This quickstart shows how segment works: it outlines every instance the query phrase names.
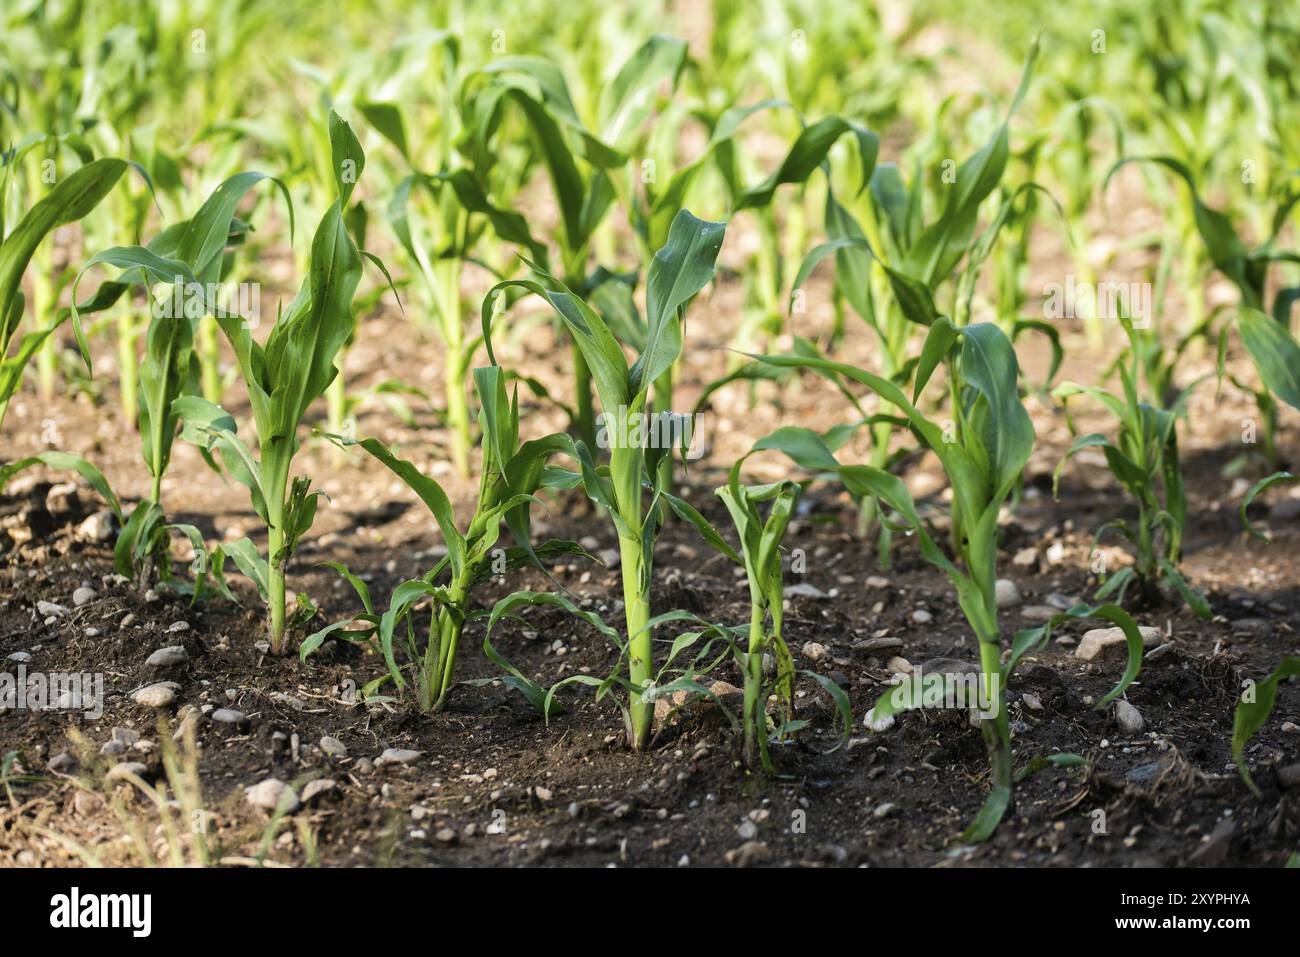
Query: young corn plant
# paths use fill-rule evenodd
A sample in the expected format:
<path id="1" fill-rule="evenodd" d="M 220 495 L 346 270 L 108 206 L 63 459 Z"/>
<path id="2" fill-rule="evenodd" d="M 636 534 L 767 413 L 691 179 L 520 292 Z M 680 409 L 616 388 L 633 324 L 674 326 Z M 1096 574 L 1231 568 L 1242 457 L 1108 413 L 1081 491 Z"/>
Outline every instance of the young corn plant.
<path id="1" fill-rule="evenodd" d="M 783 738 L 804 724 L 794 719 L 794 661 L 782 633 L 784 580 L 781 545 L 803 488 L 791 480 L 761 485 L 742 486 L 739 479 L 745 456 L 731 467 L 728 483 L 715 491 L 729 512 L 738 533 L 751 603 L 747 646 L 735 645 L 735 656 L 743 676 L 743 703 L 741 721 L 743 732 L 743 761 L 750 770 L 760 765 L 769 773 L 775 771 L 768 746 L 770 737 Z M 851 728 L 851 715 L 846 694 L 832 680 L 813 671 L 805 671 L 832 697 L 844 721 L 846 736 Z M 766 705 L 771 695 L 776 698 L 778 712 L 774 720 L 768 717 Z M 759 509 L 766 504 L 768 512 L 764 518 Z M 769 731 L 769 720 L 774 721 L 774 732 Z M 772 668 L 765 669 L 765 662 L 771 660 Z"/>
<path id="2" fill-rule="evenodd" d="M 895 164 L 866 165 L 868 185 L 864 202 L 840 202 L 832 188 L 827 191 L 824 220 L 828 240 L 808 252 L 792 284 L 792 295 L 801 289 L 819 262 L 835 254 L 835 288 L 876 338 L 883 376 L 905 390 L 917 368 L 918 358 L 911 353 L 915 330 L 930 327 L 942 311 L 936 304 L 946 295 L 960 326 L 969 322 L 975 281 L 1021 193 L 1036 188 L 1030 183 L 1016 189 L 1000 203 L 997 215 L 977 233 L 979 209 L 1001 184 L 1009 158 L 1010 122 L 1026 93 L 1038 52 L 1035 44 L 1026 60 L 1019 86 L 1005 117 L 985 144 L 953 169 L 951 181 L 945 178 L 937 217 L 925 222 L 924 181 L 918 171 L 907 185 Z M 895 409 L 882 402 L 873 416 L 863 416 L 858 422 L 869 425 L 872 442 L 871 466 L 886 470 L 899 453 L 889 447 L 898 416 Z M 874 525 L 877 533 L 877 560 L 883 568 L 889 568 L 892 533 L 888 523 L 878 520 L 874 496 L 862 500 L 858 528 L 865 536 Z M 1013 338 L 1032 326 L 1054 338 L 1056 334 L 1047 324 L 1027 322 L 1011 330 Z"/>
<path id="3" fill-rule="evenodd" d="M 560 211 L 561 227 L 556 235 L 563 284 L 578 295 L 588 294 L 587 269 L 593 239 L 619 194 L 614 178 L 629 161 L 628 152 L 654 105 L 653 89 L 665 81 L 674 89 L 686 59 L 686 42 L 676 38 L 655 34 L 628 59 L 602 94 L 597 108 L 599 133 L 592 133 L 579 116 L 563 74 L 556 64 L 537 57 L 500 57 L 468 76 L 461 88 L 461 113 L 467 131 L 462 147 L 479 182 L 486 181 L 498 152 L 493 146 L 503 125 L 505 104 L 517 105 L 544 161 Z M 589 358 L 575 340 L 573 354 L 577 437 L 591 450 L 596 446 L 596 426 Z M 546 275 L 546 263 L 542 260 L 539 275 Z"/>
<path id="4" fill-rule="evenodd" d="M 1206 601 L 1179 570 L 1186 503 L 1178 451 L 1177 422 L 1185 413 L 1186 402 L 1193 385 L 1182 391 L 1167 408 L 1139 400 L 1139 339 L 1129 320 L 1121 320 L 1131 340 L 1130 362 L 1119 366 L 1123 394 L 1119 397 L 1100 387 L 1064 382 L 1053 391 L 1053 396 L 1068 404 L 1070 397 L 1084 395 L 1099 401 L 1119 422 L 1119 432 L 1114 440 L 1097 432 L 1077 437 L 1055 470 L 1053 488 L 1056 494 L 1062 469 L 1072 456 L 1087 448 L 1101 448 L 1111 472 L 1137 504 L 1138 514 L 1135 524 L 1117 518 L 1102 525 L 1094 539 L 1094 546 L 1105 532 L 1114 529 L 1135 547 L 1135 564 L 1108 575 L 1096 595 L 1099 600 L 1114 595 L 1122 602 L 1129 588 L 1136 584 L 1145 603 L 1157 599 L 1159 586 L 1170 585 L 1199 617 L 1207 620 L 1213 615 Z"/>
<path id="5" fill-rule="evenodd" d="M 50 322 L 18 337 L 27 302 L 21 288 L 22 277 L 36 250 L 56 227 L 85 218 L 109 193 L 129 166 L 124 160 L 105 158 L 85 164 L 58 182 L 46 195 L 34 204 L 11 229 L 4 220 L 5 200 L 17 151 L 3 154 L 5 166 L 0 172 L 0 426 L 6 414 L 10 401 L 22 385 L 24 372 L 32 358 L 71 314 L 68 310 L 59 311 Z M 81 457 L 62 452 L 45 452 L 5 464 L 0 470 L 0 490 L 18 472 L 39 464 L 58 469 L 76 470 L 106 499 L 120 523 L 122 517 L 120 503 L 100 471 Z M 17 348 L 10 352 L 17 338 Z"/>
<path id="6" fill-rule="evenodd" d="M 522 287 L 546 300 L 558 314 L 589 366 L 602 408 L 602 431 L 609 440 L 609 465 L 598 469 L 586 444 L 579 439 L 574 449 L 586 495 L 612 519 L 619 541 L 631 692 L 628 713 L 628 735 L 631 746 L 640 751 L 648 742 L 653 714 L 653 696 L 645 696 L 654 679 L 650 591 L 653 551 L 660 527 L 661 499 L 707 534 L 717 535 L 698 513 L 662 487 L 659 460 L 673 451 L 651 438 L 662 419 L 646 415 L 650 387 L 681 354 L 683 321 L 686 305 L 712 279 L 726 224 L 700 220 L 684 209 L 675 217 L 665 245 L 656 254 L 647 276 L 646 337 L 636 361 L 629 367 L 622 345 L 602 318 L 581 297 L 534 265 L 547 284 L 534 280 L 512 280 L 495 285 L 483 303 L 484 339 L 492 362 L 491 325 L 498 297 L 510 287 Z"/>
<path id="7" fill-rule="evenodd" d="M 134 283 L 166 288 L 157 302 L 150 295 L 151 313 L 144 356 L 138 374 L 137 426 L 141 437 L 143 458 L 151 477 L 151 493 L 132 512 L 115 544 L 115 563 L 118 573 L 147 585 L 155 572 L 166 582 L 172 578 L 168 533 L 175 528 L 191 536 L 189 527 L 168 525 L 162 499 L 162 484 L 181 421 L 176 399 L 201 394 L 200 367 L 193 346 L 200 321 L 221 315 L 233 321 L 256 322 L 257 316 L 227 315 L 208 293 L 228 274 L 233 256 L 228 250 L 242 244 L 249 227 L 235 216 L 239 204 L 253 187 L 269 177 L 249 171 L 228 179 L 211 195 L 191 219 L 168 226 L 145 247 L 112 247 L 90 258 L 72 285 L 74 304 L 78 283 L 88 270 L 102 263 L 125 270 L 118 278 L 102 283 L 91 302 L 73 308 L 74 329 L 81 338 L 80 317 L 92 311 L 112 308 Z M 131 363 L 139 361 L 132 351 Z"/>
<path id="8" fill-rule="evenodd" d="M 395 589 L 385 612 L 377 614 L 366 584 L 338 563 L 329 563 L 352 584 L 365 610 L 360 616 L 332 624 L 305 639 L 299 651 L 303 661 L 331 635 L 374 646 L 388 666 L 388 673 L 362 689 L 367 697 L 390 679 L 400 691 L 408 684 L 394 650 L 404 648 L 419 710 L 423 713 L 442 711 L 453 686 L 456 660 L 464 625 L 475 616 L 470 603 L 472 589 L 507 570 L 564 554 L 585 554 L 579 545 L 571 541 L 550 540 L 535 548 L 531 546 L 529 508 L 538 489 L 571 485 L 563 470 L 547 470 L 548 458 L 573 446 L 569 437 L 555 434 L 520 443 L 518 394 L 507 395 L 504 370 L 499 365 L 474 370 L 475 387 L 481 402 L 479 421 L 484 437 L 478 500 L 464 533 L 457 528 L 449 499 L 439 484 L 372 437 L 355 443 L 399 477 L 429 509 L 448 549 L 446 556 L 420 578 L 405 581 Z M 420 605 L 427 601 L 431 606 L 427 640 L 423 652 L 417 647 L 414 619 Z M 498 546 L 503 522 L 517 544 L 508 548 Z"/>
<path id="9" fill-rule="evenodd" d="M 463 131 L 455 90 L 459 60 L 459 41 L 449 34 L 431 34 L 402 48 L 405 58 L 391 69 L 399 79 L 412 74 L 423 83 L 432 72 L 438 105 L 436 126 L 422 133 L 419 122 L 407 122 L 407 115 L 420 116 L 405 104 L 417 102 L 418 90 L 412 96 L 395 81 L 385 85 L 374 99 L 359 104 L 359 109 L 375 129 L 398 151 L 404 168 L 387 209 L 388 224 L 400 245 L 428 313 L 432 315 L 444 351 L 444 396 L 452 462 L 462 476 L 468 476 L 471 435 L 466 382 L 478 343 L 465 335 L 461 285 L 465 265 L 475 261 L 476 251 L 488 227 L 499 240 L 524 246 L 531 257 L 545 259 L 545 247 L 534 240 L 523 216 L 490 200 L 485 180 L 476 175 L 456 149 L 456 141 Z"/>
<path id="10" fill-rule="evenodd" d="M 217 319 L 231 346 L 248 393 L 258 444 L 258 457 L 236 436 L 234 419 L 221 408 L 198 396 L 182 396 L 172 404 L 182 419 L 184 439 L 209 450 L 216 449 L 229 476 L 249 489 L 253 507 L 267 527 L 267 554 L 263 558 L 249 538 L 222 547 L 243 573 L 253 580 L 270 611 L 269 638 L 272 654 L 284 655 L 289 627 L 314 615 L 314 607 L 301 596 L 293 622 L 286 617 L 286 570 L 300 538 L 312 525 L 321 491 L 312 491 L 309 476 L 291 476 L 293 458 L 299 447 L 298 429 L 310 404 L 324 393 L 337 372 L 333 361 L 352 330 L 352 302 L 362 271 L 362 256 L 344 220 L 344 212 L 365 164 L 364 154 L 348 123 L 330 111 L 330 144 L 337 196 L 317 227 L 311 246 L 310 272 L 289 304 L 281 311 L 264 345 L 253 340 L 248 324 L 238 317 L 223 314 Z"/>
<path id="11" fill-rule="evenodd" d="M 1238 313 L 1237 322 L 1239 334 L 1270 398 L 1276 397 L 1295 409 L 1300 411 L 1300 344 L 1289 330 L 1287 322 L 1248 308 Z M 1300 481 L 1300 475 L 1281 469 L 1261 479 L 1249 489 L 1240 506 L 1240 514 L 1243 523 L 1252 536 L 1267 541 L 1268 537 L 1253 526 L 1248 517 L 1249 506 L 1263 492 L 1274 485 Z M 1223 350 L 1221 346 L 1220 355 L 1220 368 L 1223 361 Z"/>
<path id="12" fill-rule="evenodd" d="M 898 523 L 916 538 L 924 558 L 948 575 L 961 608 L 978 641 L 981 674 L 980 703 L 981 729 L 991 759 L 991 791 L 978 815 L 961 837 L 966 841 L 987 840 L 1012 805 L 1016 775 L 1006 703 L 1006 683 L 1021 658 L 1048 639 L 1052 627 L 1070 618 L 1101 617 L 1123 628 L 1128 643 L 1128 667 L 1119 683 L 1097 706 L 1112 702 L 1139 673 L 1143 643 L 1134 621 L 1117 605 L 1077 606 L 1039 627 L 1016 633 L 1005 661 L 995 593 L 998 517 L 1033 449 L 1033 427 L 1018 393 L 1019 366 L 1009 339 L 995 324 L 980 323 L 959 328 L 940 316 L 932 324 L 920 357 L 912 397 L 887 378 L 826 359 L 791 356 L 757 357 L 774 366 L 812 369 L 865 385 L 900 412 L 920 441 L 937 456 L 952 486 L 949 514 L 955 553 L 951 558 L 929 534 L 904 483 L 898 477 L 870 465 L 841 465 L 818 434 L 805 428 L 782 428 L 761 441 L 763 447 L 781 450 L 801 467 L 836 475 L 853 494 L 870 495 L 897 513 Z M 939 365 L 946 367 L 955 428 L 949 431 L 926 416 L 915 405 Z M 883 728 L 898 711 L 925 706 L 925 698 L 913 684 L 904 684 L 880 697 L 867 717 L 871 727 Z M 1048 764 L 1079 764 L 1079 757 L 1055 755 Z M 1031 761 L 1020 776 L 1046 765 Z"/>

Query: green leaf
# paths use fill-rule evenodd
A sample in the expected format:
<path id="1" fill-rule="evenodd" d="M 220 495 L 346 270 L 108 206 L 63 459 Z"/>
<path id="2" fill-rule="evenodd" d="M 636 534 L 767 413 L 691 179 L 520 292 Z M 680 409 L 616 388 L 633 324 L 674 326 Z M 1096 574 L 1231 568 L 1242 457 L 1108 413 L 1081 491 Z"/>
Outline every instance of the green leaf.
<path id="1" fill-rule="evenodd" d="M 1249 692 L 1243 694 L 1235 709 L 1232 742 L 1232 753 L 1242 779 L 1258 797 L 1263 796 L 1252 778 L 1245 764 L 1244 749 L 1249 740 L 1266 722 L 1273 711 L 1279 682 L 1286 678 L 1300 675 L 1300 658 L 1288 655 L 1265 680 L 1253 686 L 1254 700 L 1248 701 Z"/>
<path id="2" fill-rule="evenodd" d="M 1265 385 L 1271 393 L 1296 409 L 1300 409 L 1300 346 L 1284 324 L 1255 309 L 1243 308 L 1238 316 L 1238 324 L 1242 339 Z"/>
<path id="3" fill-rule="evenodd" d="M 84 458 L 68 453 L 56 451 L 50 451 L 34 455 L 8 464 L 0 468 L 0 491 L 18 473 L 35 465 L 41 464 L 57 470 L 73 470 L 82 476 L 104 499 L 114 513 L 120 524 L 124 522 L 122 509 L 118 498 L 101 472 Z"/>
<path id="4" fill-rule="evenodd" d="M 1248 491 L 1243 499 L 1239 510 L 1242 523 L 1253 537 L 1265 541 L 1271 540 L 1266 534 L 1259 531 L 1250 521 L 1248 517 L 1248 508 L 1256 498 L 1272 485 L 1300 481 L 1300 476 L 1286 471 L 1281 471 L 1272 474 L 1255 483 Z"/>

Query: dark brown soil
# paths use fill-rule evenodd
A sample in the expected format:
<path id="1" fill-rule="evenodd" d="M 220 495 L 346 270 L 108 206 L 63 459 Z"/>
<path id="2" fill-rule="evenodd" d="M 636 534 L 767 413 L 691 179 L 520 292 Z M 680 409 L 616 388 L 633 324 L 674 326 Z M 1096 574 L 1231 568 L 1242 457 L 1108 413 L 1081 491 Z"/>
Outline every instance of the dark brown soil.
<path id="1" fill-rule="evenodd" d="M 1297 762 L 1300 687 L 1284 683 L 1272 718 L 1247 749 L 1263 798 L 1251 795 L 1231 764 L 1233 707 L 1243 679 L 1259 679 L 1300 646 L 1299 537 L 1294 519 L 1272 521 L 1273 545 L 1249 540 L 1236 518 L 1241 493 L 1221 471 L 1237 453 L 1246 400 L 1207 384 L 1197 394 L 1183 444 L 1190 500 L 1186 571 L 1208 594 L 1218 618 L 1208 624 L 1173 606 L 1133 609 L 1137 618 L 1173 636 L 1126 694 L 1149 728 L 1129 740 L 1109 712 L 1092 707 L 1120 677 L 1122 661 L 1080 662 L 1070 645 L 1052 642 L 1021 666 L 1010 687 L 1018 764 L 1061 750 L 1086 755 L 1090 768 L 1041 772 L 1018 787 L 1016 807 L 991 842 L 974 848 L 951 843 L 982 803 L 988 770 L 980 733 L 949 713 L 909 713 L 880 735 L 865 730 L 861 719 L 892 674 L 882 658 L 854 650 L 855 641 L 888 634 L 904 641 L 899 654 L 914 664 L 936 656 L 974 659 L 974 642 L 945 580 L 902 538 L 888 573 L 876 568 L 869 545 L 853 536 L 853 506 L 832 488 L 813 487 L 786 544 L 807 554 L 806 581 L 827 597 L 791 597 L 786 636 L 801 666 L 829 674 L 850 693 L 855 724 L 846 742 L 829 699 L 810 678 L 800 678 L 798 710 L 812 725 L 775 752 L 775 778 L 742 770 L 736 737 L 717 709 L 691 705 L 639 755 L 625 749 L 618 710 L 586 689 L 565 692 L 567 711 L 546 724 L 516 692 L 500 684 L 457 687 L 445 713 L 420 717 L 405 700 L 367 706 L 349 702 L 350 692 L 384 672 L 380 658 L 350 645 L 336 645 L 302 663 L 261 654 L 263 613 L 247 583 L 232 573 L 243 607 L 166 593 L 149 602 L 133 584 L 113 581 L 111 547 L 79 540 L 76 525 L 101 505 L 84 485 L 57 515 L 44 507 L 50 487 L 68 476 L 38 472 L 12 483 L 0 509 L 9 537 L 0 594 L 0 657 L 28 651 L 28 670 L 103 672 L 108 702 L 98 722 L 59 712 L 10 711 L 0 716 L 0 751 L 19 754 L 0 802 L 0 863 L 143 863 L 141 845 L 121 840 L 126 825 L 110 807 L 79 792 L 115 793 L 126 821 L 138 823 L 157 852 L 156 813 L 125 784 L 105 785 L 98 749 L 117 727 L 134 729 L 155 747 L 122 755 L 161 776 L 157 714 L 131 702 L 130 692 L 156 679 L 177 681 L 180 705 L 231 707 L 250 716 L 244 729 L 198 721 L 202 797 L 226 859 L 344 864 L 701 865 L 1281 865 L 1300 848 L 1300 790 L 1283 791 L 1275 769 Z M 316 627 L 360 610 L 342 578 L 314 563 L 340 560 L 366 578 L 379 605 L 399 582 L 427 570 L 438 532 L 416 498 L 373 463 L 310 443 L 296 463 L 330 494 L 290 576 L 322 609 Z M 1024 608 L 1091 592 L 1087 559 L 1093 530 L 1128 507 L 1106 471 L 1081 459 L 1066 469 L 1060 502 L 1051 500 L 1050 474 L 1070 439 L 1060 412 L 1030 399 L 1039 439 L 1020 506 L 1004 526 L 1001 574 L 1017 581 L 1025 603 L 1003 613 L 1006 632 L 1029 625 Z M 58 447 L 94 460 L 128 501 L 146 490 L 136 437 L 118 419 L 111 388 L 100 402 L 62 398 L 47 407 L 26 393 L 5 422 L 12 457 L 42 449 L 52 422 Z M 825 382 L 810 378 L 751 408 L 741 385 L 715 395 L 707 427 L 711 454 L 691 466 L 689 496 L 721 529 L 730 526 L 711 494 L 727 464 L 778 423 L 830 426 L 840 405 Z M 729 566 L 680 523 L 669 525 L 656 550 L 655 611 L 683 607 L 729 624 L 748 620 L 748 593 Z M 606 675 L 616 655 L 598 633 L 561 612 L 536 610 L 494 632 L 494 646 L 524 672 L 547 684 L 575 672 Z M 196 523 L 212 541 L 260 533 L 243 490 L 210 473 L 181 442 L 163 493 L 175 521 Z M 442 362 L 434 341 L 389 348 L 411 333 L 405 320 L 387 313 L 373 319 L 347 364 L 354 387 L 394 377 L 429 386 Z M 691 311 L 683 407 L 722 369 L 740 284 L 729 278 Z M 433 472 L 465 511 L 474 492 L 441 459 L 441 432 L 426 409 L 415 429 L 399 426 L 381 405 L 364 404 L 359 424 Z M 338 785 L 297 816 L 275 823 L 245 802 L 243 789 L 272 776 L 299 785 L 326 776 Z M 612 529 L 576 495 L 552 498 L 537 520 L 549 534 L 614 543 Z M 555 571 L 557 580 L 616 625 L 621 621 L 617 572 L 578 563 Z M 563 391 L 565 356 L 543 324 L 500 354 Z M 942 482 L 931 457 L 914 455 L 903 468 L 924 503 L 940 506 Z M 500 674 L 481 654 L 482 624 L 469 625 L 457 674 L 466 680 Z M 67 604 L 78 585 L 94 587 L 97 598 L 48 625 L 35 609 L 38 600 Z M 477 594 L 484 607 L 516 587 L 547 587 L 540 573 L 522 572 Z M 143 664 L 153 650 L 181 642 L 190 663 L 166 674 Z M 1062 377 L 1094 380 L 1104 364 L 1075 344 Z M 523 418 L 529 436 L 563 426 L 556 411 L 534 405 Z M 388 747 L 424 752 L 411 766 L 367 767 Z M 869 362 L 870 345 L 855 325 L 844 351 L 847 361 Z M 1283 415 L 1283 452 L 1296 459 L 1297 416 Z M 756 480 L 789 472 L 776 457 L 753 460 Z M 316 745 L 324 734 L 344 742 L 349 757 L 331 760 Z M 51 773 L 46 763 L 64 751 L 81 759 L 75 772 Z M 1022 359 L 1037 382 L 1044 359 L 1026 342 Z M 799 651 L 813 641 L 830 652 L 815 664 Z M 1113 429 L 1105 419 L 1083 414 L 1080 428 Z M 1029 547 L 1039 556 L 1030 568 L 1010 560 Z M 814 335 L 827 315 L 819 314 L 794 332 Z M 741 683 L 730 663 L 710 677 Z M 924 626 L 911 620 L 918 607 L 934 616 Z M 1076 640 L 1086 624 L 1061 629 Z"/>

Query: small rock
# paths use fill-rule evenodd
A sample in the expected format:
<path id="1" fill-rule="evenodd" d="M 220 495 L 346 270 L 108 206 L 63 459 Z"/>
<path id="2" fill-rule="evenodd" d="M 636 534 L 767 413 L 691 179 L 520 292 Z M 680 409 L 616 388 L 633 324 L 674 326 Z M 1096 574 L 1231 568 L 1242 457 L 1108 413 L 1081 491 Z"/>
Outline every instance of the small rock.
<path id="1" fill-rule="evenodd" d="M 329 735 L 325 735 L 320 739 L 319 744 L 322 751 L 329 756 L 341 758 L 347 756 L 347 748 L 341 741 Z"/>
<path id="2" fill-rule="evenodd" d="M 160 594 L 154 589 L 149 587 L 144 594 L 143 599 L 146 603 L 152 604 L 160 601 Z"/>
<path id="3" fill-rule="evenodd" d="M 238 710 L 226 708 L 220 708 L 213 711 L 210 716 L 212 721 L 220 724 L 233 725 L 237 726 L 246 724 L 249 720 L 246 714 Z"/>
<path id="4" fill-rule="evenodd" d="M 164 684 L 154 684 L 142 688 L 135 692 L 132 697 L 136 704 L 146 707 L 161 709 L 172 706 L 176 700 L 176 693 L 171 688 Z"/>
<path id="5" fill-rule="evenodd" d="M 1030 692 L 1026 692 L 1021 697 L 1021 701 L 1028 710 L 1033 711 L 1040 711 L 1044 709 L 1040 699 L 1034 694 Z"/>
<path id="6" fill-rule="evenodd" d="M 726 862 L 733 867 L 745 867 L 767 861 L 770 857 L 770 851 L 767 844 L 756 840 L 748 840 L 738 848 L 727 851 L 725 855 Z"/>
<path id="7" fill-rule="evenodd" d="M 1120 699 L 1115 702 L 1115 716 L 1118 727 L 1125 733 L 1131 735 L 1141 734 L 1145 729 L 1147 723 L 1137 708 L 1124 699 Z"/>
<path id="8" fill-rule="evenodd" d="M 423 751 L 389 748 L 384 751 L 375 762 L 376 767 L 392 764 L 409 764 L 414 762 L 423 755 Z"/>
<path id="9" fill-rule="evenodd" d="M 38 600 L 36 604 L 38 615 L 44 618 L 53 617 L 62 617 L 66 615 L 69 610 L 64 606 L 56 603 L 40 600 Z"/>
<path id="10" fill-rule="evenodd" d="M 867 577 L 865 581 L 866 587 L 873 589 L 884 589 L 890 587 L 890 580 L 884 577 L 877 575 L 872 575 Z"/>
<path id="11" fill-rule="evenodd" d="M 458 836 L 454 830 L 448 827 L 444 827 L 435 832 L 435 839 L 441 843 L 448 844 L 452 844 L 456 842 Z"/>
<path id="12" fill-rule="evenodd" d="M 1036 548 L 1030 547 L 1019 549 L 1011 561 L 1016 567 L 1031 568 L 1038 563 L 1038 553 Z"/>
<path id="13" fill-rule="evenodd" d="M 188 622 L 182 620 L 172 623 L 167 629 L 168 633 L 181 633 L 189 631 L 191 627 Z"/>
<path id="14" fill-rule="evenodd" d="M 872 813 L 874 818 L 882 819 L 890 815 L 895 809 L 896 805 L 890 802 L 884 802 L 875 808 Z"/>
<path id="15" fill-rule="evenodd" d="M 1050 605 L 1030 605 L 1022 608 L 1020 614 L 1023 619 L 1030 622 L 1045 622 L 1051 620 L 1059 611 Z"/>
<path id="16" fill-rule="evenodd" d="M 53 773 L 59 773 L 66 774 L 71 772 L 76 769 L 78 762 L 73 756 L 66 752 L 61 752 L 50 759 L 47 765 L 49 771 Z"/>
<path id="17" fill-rule="evenodd" d="M 1126 657 L 1127 640 L 1123 630 L 1117 626 L 1111 628 L 1093 629 L 1085 632 L 1074 652 L 1076 658 L 1083 660 L 1095 660 L 1099 655 L 1109 658 L 1113 652 L 1118 657 Z M 1159 645 L 1163 639 L 1162 633 L 1154 627 L 1140 626 L 1139 630 L 1145 648 L 1153 648 Z"/>
<path id="18" fill-rule="evenodd" d="M 1300 764 L 1292 764 L 1279 769 L 1277 773 L 1280 786 L 1285 790 L 1291 790 L 1300 787 Z"/>
<path id="19" fill-rule="evenodd" d="M 611 548 L 599 550 L 598 555 L 601 562 L 611 570 L 619 568 L 621 564 L 621 554 L 619 550 Z"/>
<path id="20" fill-rule="evenodd" d="M 534 795 L 539 801 L 546 802 L 553 800 L 553 793 L 551 789 L 543 786 L 536 786 L 533 791 Z"/>
<path id="21" fill-rule="evenodd" d="M 72 600 L 74 607 L 80 607 L 85 605 L 94 600 L 98 596 L 94 589 L 85 586 L 76 588 L 72 595 Z"/>
<path id="22" fill-rule="evenodd" d="M 32 660 L 32 656 L 29 652 L 23 651 L 20 651 L 9 654 L 6 660 L 21 664 L 30 662 Z"/>
<path id="23" fill-rule="evenodd" d="M 310 804 L 323 795 L 333 791 L 337 788 L 337 782 L 332 778 L 313 779 L 305 785 L 302 792 L 301 799 L 304 804 Z"/>
<path id="24" fill-rule="evenodd" d="M 829 653 L 825 646 L 817 642 L 810 641 L 804 644 L 801 650 L 804 657 L 815 663 L 825 659 Z"/>
<path id="25" fill-rule="evenodd" d="M 928 611 L 924 609 L 916 609 L 911 616 L 912 622 L 919 624 L 927 624 L 933 621 L 933 615 Z"/>
<path id="26" fill-rule="evenodd" d="M 92 792 L 79 789 L 73 797 L 73 808 L 75 813 L 84 817 L 98 812 L 104 806 L 101 798 Z"/>
<path id="27" fill-rule="evenodd" d="M 247 802 L 257 808 L 271 812 L 280 811 L 291 814 L 299 809 L 300 803 L 298 796 L 289 785 L 279 779 L 271 778 L 245 789 L 245 797 Z"/>
<path id="28" fill-rule="evenodd" d="M 784 588 L 784 597 L 806 597 L 816 599 L 823 599 L 827 597 L 827 593 L 808 583 L 801 582 L 794 585 L 788 586 Z"/>
<path id="29" fill-rule="evenodd" d="M 885 667 L 892 672 L 904 674 L 912 674 L 913 667 L 909 660 L 900 656 L 894 656 L 885 662 Z"/>
<path id="30" fill-rule="evenodd" d="M 1053 565 L 1060 565 L 1065 559 L 1065 550 L 1064 545 L 1060 542 L 1055 542 L 1048 547 L 1045 553 L 1045 558 L 1048 564 Z"/>
<path id="31" fill-rule="evenodd" d="M 1016 607 L 1022 603 L 1021 594 L 1015 582 L 1009 579 L 997 579 L 995 583 L 995 598 L 997 607 L 1002 608 Z"/>
<path id="32" fill-rule="evenodd" d="M 159 649 L 152 653 L 146 660 L 145 664 L 148 666 L 165 668 L 183 665 L 189 661 L 189 654 L 183 646 L 168 646 Z"/>
<path id="33" fill-rule="evenodd" d="M 874 708 L 867 711 L 864 717 L 864 725 L 871 730 L 878 733 L 886 731 L 894 726 L 896 719 L 894 715 L 886 715 L 879 718 L 874 717 Z"/>
<path id="34" fill-rule="evenodd" d="M 114 538 L 117 530 L 117 520 L 113 512 L 109 510 L 102 510 L 91 515 L 78 525 L 75 536 L 83 541 L 101 543 L 110 541 Z"/>

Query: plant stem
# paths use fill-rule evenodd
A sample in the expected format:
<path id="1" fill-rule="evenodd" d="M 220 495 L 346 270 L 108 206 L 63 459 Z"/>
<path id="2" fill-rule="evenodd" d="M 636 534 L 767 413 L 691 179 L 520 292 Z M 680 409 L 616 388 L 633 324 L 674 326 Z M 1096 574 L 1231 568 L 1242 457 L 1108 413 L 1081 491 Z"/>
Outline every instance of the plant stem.
<path id="1" fill-rule="evenodd" d="M 198 350 L 200 365 L 201 385 L 204 398 L 213 403 L 220 404 L 222 389 L 219 362 L 219 344 L 218 333 L 219 329 L 216 319 L 209 315 L 205 315 L 199 319 L 198 332 Z"/>
<path id="2" fill-rule="evenodd" d="M 138 421 L 138 387 L 136 341 L 137 333 L 129 301 L 118 304 L 116 321 L 117 327 L 120 402 L 124 420 L 133 427 Z"/>
<path id="3" fill-rule="evenodd" d="M 453 462 L 461 477 L 469 476 L 470 426 L 464 375 L 465 355 L 460 292 L 461 260 L 447 257 L 434 265 L 438 312 L 447 349 L 445 356 L 445 386 L 448 428 Z"/>
<path id="4" fill-rule="evenodd" d="M 766 636 L 764 627 L 767 608 L 761 602 L 752 602 L 751 622 L 748 648 L 745 663 L 744 695 L 743 706 L 744 740 L 743 756 L 746 767 L 752 769 L 755 765 L 757 758 L 758 735 L 766 731 L 761 699 L 762 681 L 762 659 Z"/>
<path id="5" fill-rule="evenodd" d="M 650 615 L 648 590 L 643 587 L 643 582 L 648 582 L 648 569 L 643 569 L 642 547 L 640 540 L 620 535 L 620 548 L 627 631 L 629 638 L 629 675 L 633 687 L 629 696 L 629 708 L 631 720 L 631 748 L 642 751 L 648 741 L 653 715 L 653 706 L 643 701 L 641 696 L 645 686 L 653 679 L 651 630 L 645 627 Z"/>

